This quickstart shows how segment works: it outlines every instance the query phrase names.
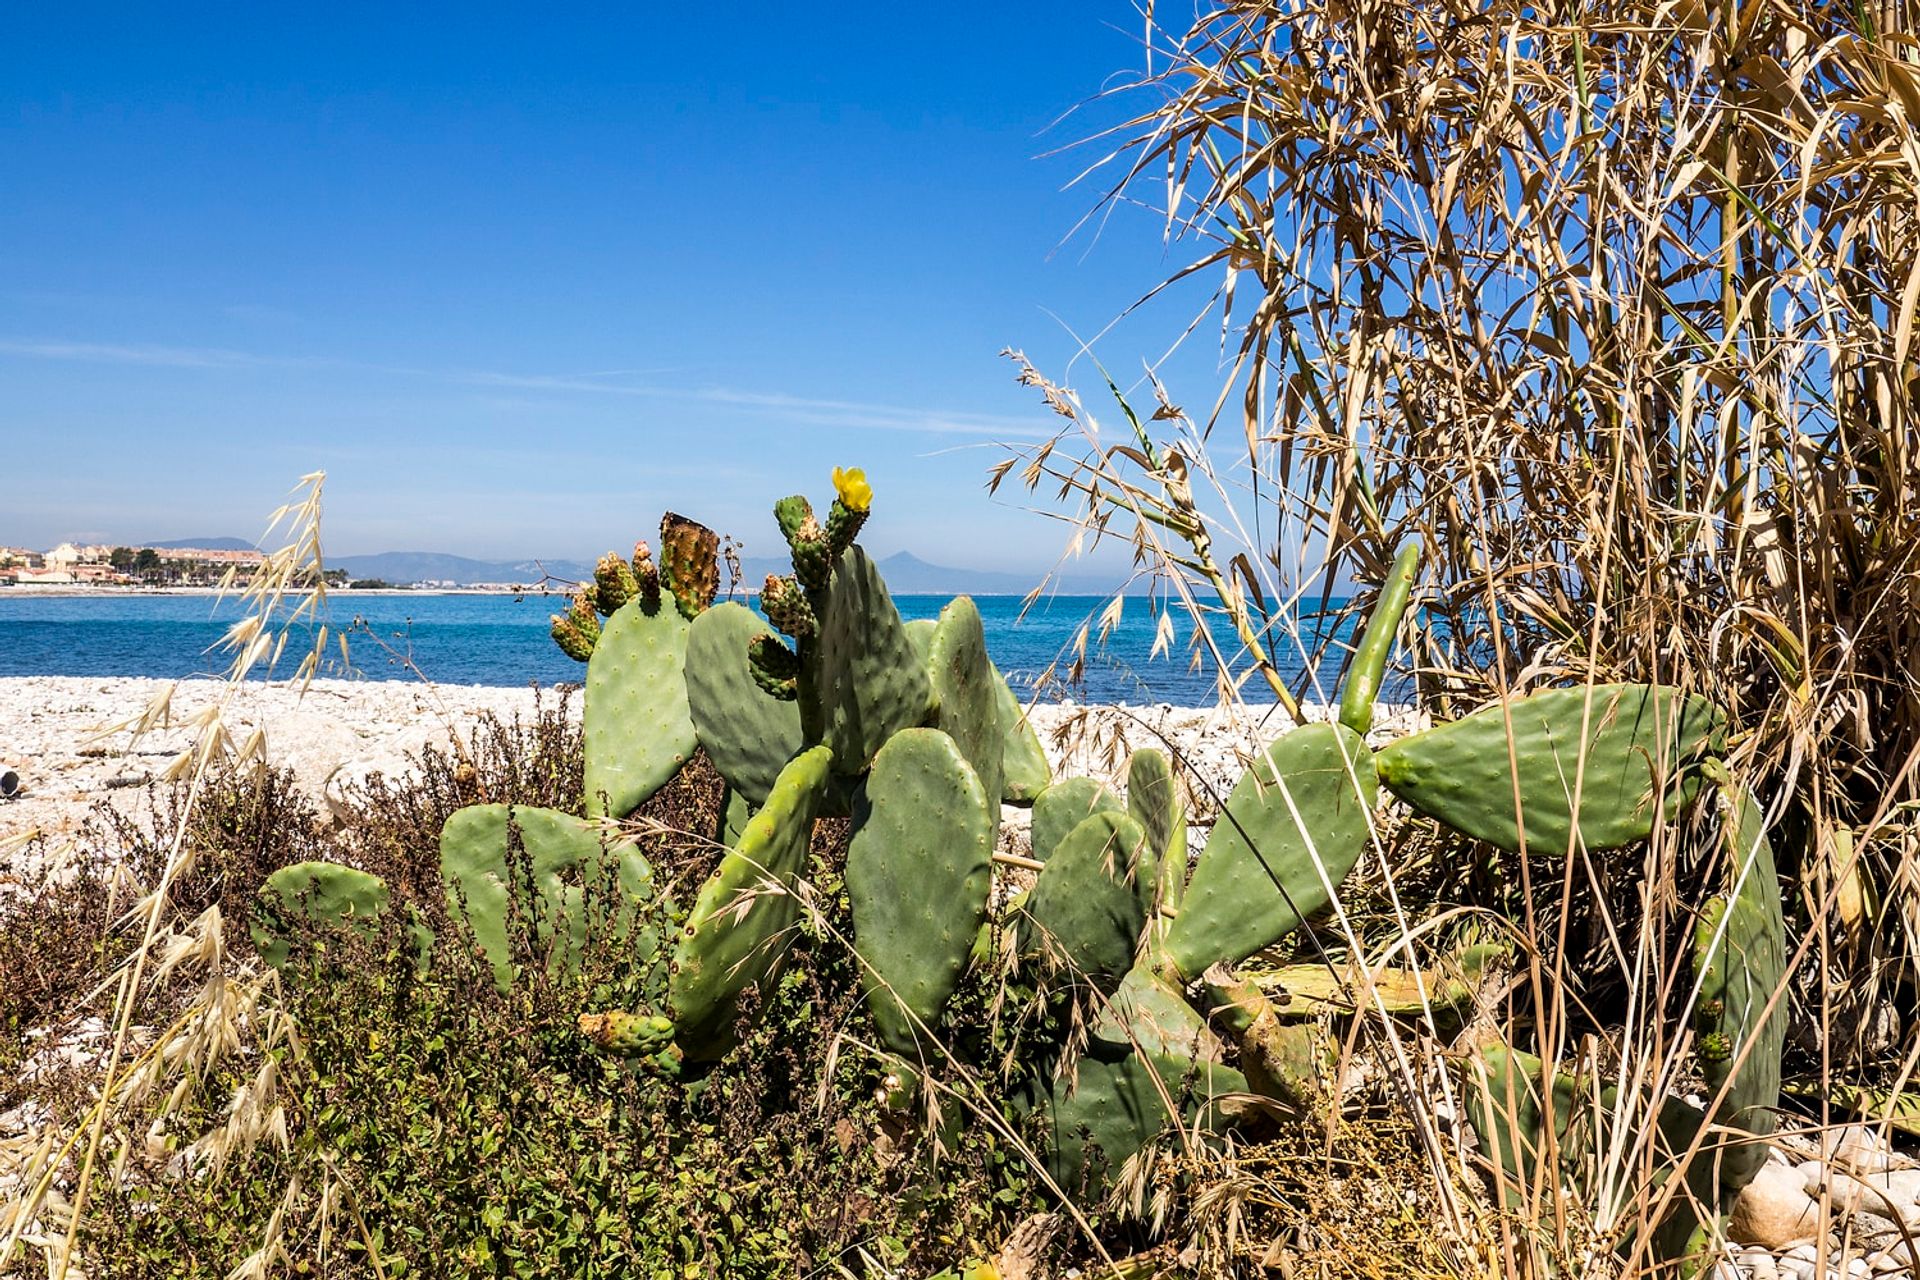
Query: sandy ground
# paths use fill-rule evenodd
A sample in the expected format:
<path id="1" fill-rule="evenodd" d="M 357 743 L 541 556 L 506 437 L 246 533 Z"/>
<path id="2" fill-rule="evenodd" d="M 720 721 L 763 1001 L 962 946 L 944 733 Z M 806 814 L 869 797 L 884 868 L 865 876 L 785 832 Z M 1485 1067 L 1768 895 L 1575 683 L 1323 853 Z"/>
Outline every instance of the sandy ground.
<path id="1" fill-rule="evenodd" d="M 303 695 L 295 688 L 250 684 L 233 691 L 217 680 L 186 681 L 172 687 L 169 721 L 135 740 L 127 728 L 170 686 L 166 681 L 116 678 L 25 677 L 0 679 L 0 772 L 18 774 L 19 794 L 0 801 L 0 870 L 36 832 L 54 842 L 73 832 L 92 804 L 101 800 L 137 814 L 151 801 L 146 787 L 193 738 L 193 718 L 217 706 L 237 743 L 262 730 L 269 761 L 293 768 L 300 785 L 322 803 L 374 769 L 392 776 L 406 771 L 407 757 L 456 733 L 467 734 L 480 713 L 531 716 L 535 700 L 531 688 L 432 687 L 416 682 L 315 681 Z M 1079 707 L 1068 704 L 1036 707 L 1032 716 L 1058 771 L 1123 780 L 1127 754 L 1137 747 L 1156 746 L 1180 758 L 1187 767 L 1194 819 L 1203 826 L 1252 753 L 1288 727 L 1284 713 L 1268 708 L 1224 709 L 1159 706 Z M 1412 727 L 1410 714 L 1383 714 L 1375 737 L 1387 739 Z"/>

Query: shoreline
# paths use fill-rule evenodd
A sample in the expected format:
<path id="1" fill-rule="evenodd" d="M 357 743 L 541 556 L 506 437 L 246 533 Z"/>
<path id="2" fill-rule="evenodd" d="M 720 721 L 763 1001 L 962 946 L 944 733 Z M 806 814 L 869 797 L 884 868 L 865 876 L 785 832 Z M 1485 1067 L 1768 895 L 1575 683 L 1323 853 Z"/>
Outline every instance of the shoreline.
<path id="1" fill-rule="evenodd" d="M 224 716 L 236 744 L 262 732 L 269 763 L 294 770 L 297 785 L 327 814 L 359 780 L 376 771 L 394 777 L 408 770 L 408 757 L 469 735 L 482 715 L 530 718 L 536 704 L 535 686 L 429 685 L 418 681 L 315 679 L 303 698 L 297 686 L 251 681 L 236 687 L 219 678 L 161 679 L 130 677 L 0 676 L 0 772 L 17 772 L 22 791 L 0 802 L 0 877 L 13 861 L 7 850 L 42 835 L 51 844 L 76 832 L 97 800 L 138 818 L 152 811 L 149 784 L 192 739 L 191 720 L 227 699 Z M 1277 704 L 1240 707 L 1054 703 L 1035 705 L 1031 717 L 1057 775 L 1080 774 L 1122 784 L 1130 750 L 1157 746 L 1180 761 L 1192 795 L 1191 816 L 1198 827 L 1210 823 L 1215 806 L 1255 753 L 1292 725 Z M 132 735 L 124 728 L 102 737 L 101 730 L 135 721 L 170 687 L 170 724 L 154 728 L 129 750 Z M 1382 707 L 1372 739 L 1383 742 L 1417 727 L 1421 719 L 1407 707 Z M 552 706 L 561 695 L 560 686 L 538 688 L 541 705 Z M 1303 707 L 1309 720 L 1327 720 L 1333 708 Z M 573 685 L 568 713 L 577 720 L 583 703 Z M 1007 808 L 1009 823 L 1019 825 L 1023 811 Z"/>

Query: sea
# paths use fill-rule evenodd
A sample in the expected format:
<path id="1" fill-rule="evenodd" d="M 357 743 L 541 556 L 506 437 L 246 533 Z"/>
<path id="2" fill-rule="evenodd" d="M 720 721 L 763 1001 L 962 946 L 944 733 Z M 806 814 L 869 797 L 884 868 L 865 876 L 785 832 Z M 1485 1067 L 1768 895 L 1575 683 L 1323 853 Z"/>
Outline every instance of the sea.
<path id="1" fill-rule="evenodd" d="M 492 686 L 554 685 L 582 681 L 584 668 L 561 653 L 549 637 L 549 618 L 567 602 L 552 595 L 348 591 L 329 594 L 322 618 L 333 634 L 347 636 L 346 655 L 331 643 L 324 677 L 370 680 L 422 679 L 444 684 Z M 1220 672 L 1210 657 L 1191 662 L 1194 623 L 1176 610 L 1172 643 L 1163 654 L 1153 652 L 1161 621 L 1147 597 L 1124 597 L 1119 617 L 1103 641 L 1099 628 L 1110 597 L 1054 596 L 1027 606 L 1019 596 L 976 596 L 991 656 L 1016 688 L 1089 703 L 1205 705 L 1217 699 Z M 217 642 L 244 610 L 236 600 L 203 595 L 42 595 L 0 589 L 0 676 L 175 677 L 219 676 L 227 665 Z M 1274 641 L 1289 683 L 1306 701 L 1331 701 L 1343 653 L 1329 649 L 1323 682 L 1309 679 L 1310 655 L 1334 636 L 1312 615 Z M 1217 617 L 1208 625 L 1232 672 L 1246 672 L 1244 651 L 1232 627 Z M 894 602 L 906 619 L 937 617 L 950 596 L 901 595 Z M 292 629 L 278 676 L 290 675 L 312 634 L 305 624 Z M 1243 682 L 1240 696 L 1251 704 L 1274 700 L 1263 680 Z M 1082 626 L 1089 631 L 1078 681 L 1070 679 Z"/>

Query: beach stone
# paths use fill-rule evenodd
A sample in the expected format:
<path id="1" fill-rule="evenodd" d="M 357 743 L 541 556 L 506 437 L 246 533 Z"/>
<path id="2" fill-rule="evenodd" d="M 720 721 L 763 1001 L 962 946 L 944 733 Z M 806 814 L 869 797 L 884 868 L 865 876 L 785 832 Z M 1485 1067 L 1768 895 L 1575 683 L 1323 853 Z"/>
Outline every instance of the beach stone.
<path id="1" fill-rule="evenodd" d="M 1753 1280 L 1780 1280 L 1780 1272 L 1773 1254 L 1763 1251 L 1748 1251 L 1742 1255 L 1742 1263 L 1748 1270 Z"/>
<path id="2" fill-rule="evenodd" d="M 1886 1171 L 1894 1165 L 1895 1157 L 1890 1144 L 1883 1141 L 1874 1130 L 1865 1125 L 1855 1124 L 1819 1134 L 1819 1141 L 1823 1157 L 1828 1161 L 1848 1166 L 1856 1173 L 1877 1173 Z"/>
<path id="3" fill-rule="evenodd" d="M 1820 1228 L 1820 1205 L 1810 1192 L 1803 1170 L 1764 1164 L 1749 1184 L 1739 1193 L 1729 1215 L 1727 1235 L 1736 1242 L 1777 1250 L 1811 1240 Z M 1809 1244 L 1806 1258 L 1811 1261 L 1814 1254 Z"/>

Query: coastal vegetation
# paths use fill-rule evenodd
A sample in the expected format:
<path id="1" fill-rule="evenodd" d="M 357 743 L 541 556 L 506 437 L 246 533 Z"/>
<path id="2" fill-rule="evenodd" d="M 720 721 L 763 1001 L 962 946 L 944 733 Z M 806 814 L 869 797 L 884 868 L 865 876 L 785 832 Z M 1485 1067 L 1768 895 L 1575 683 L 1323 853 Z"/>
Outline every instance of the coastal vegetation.
<path id="1" fill-rule="evenodd" d="M 1023 359 L 1017 369 L 1064 426 L 993 472 L 1064 508 L 1082 540 L 1130 546 L 1171 652 L 1186 636 L 1230 702 L 1252 683 L 1295 721 L 1193 825 L 1201 795 L 1177 753 L 1137 747 L 1118 786 L 1054 773 L 961 597 L 936 622 L 903 623 L 858 535 L 886 506 L 859 470 L 838 470 L 824 518 L 799 494 L 772 504 L 792 565 L 761 585 L 758 612 L 719 597 L 721 541 L 696 520 L 667 515 L 658 544 L 604 557 L 552 630 L 585 671 L 581 722 L 562 705 L 481 732 L 324 821 L 210 712 L 146 826 L 102 819 L 70 850 L 43 849 L 0 938 L 0 1110 L 0 1272 L 92 1275 L 1254 1275 L 1618 1275 L 1699 1273 L 1805 1240 L 1816 1271 L 1872 1236 L 1879 1270 L 1911 1270 L 1920 1208 L 1895 1200 L 1889 1143 L 1822 1141 L 1857 1114 L 1884 1134 L 1914 1127 L 1920 944 L 1920 488 L 1912 405 L 1920 292 L 1920 74 L 1898 10 L 1799 6 L 1367 7 L 1297 0 L 1206 9 L 1192 27 L 1150 30 L 1158 71 L 1129 90 L 1148 107 L 1110 140 L 1114 199 L 1158 207 L 1193 279 L 1217 269 L 1232 379 L 1191 413 L 1155 373 L 1105 382 L 1111 416 Z M 277 655 L 319 569 L 319 477 L 308 477 L 229 637 L 235 680 Z M 1403 737 L 1375 730 L 1374 701 L 1396 669 L 1435 723 Z M 1299 625 L 1353 579 L 1357 643 Z"/>

